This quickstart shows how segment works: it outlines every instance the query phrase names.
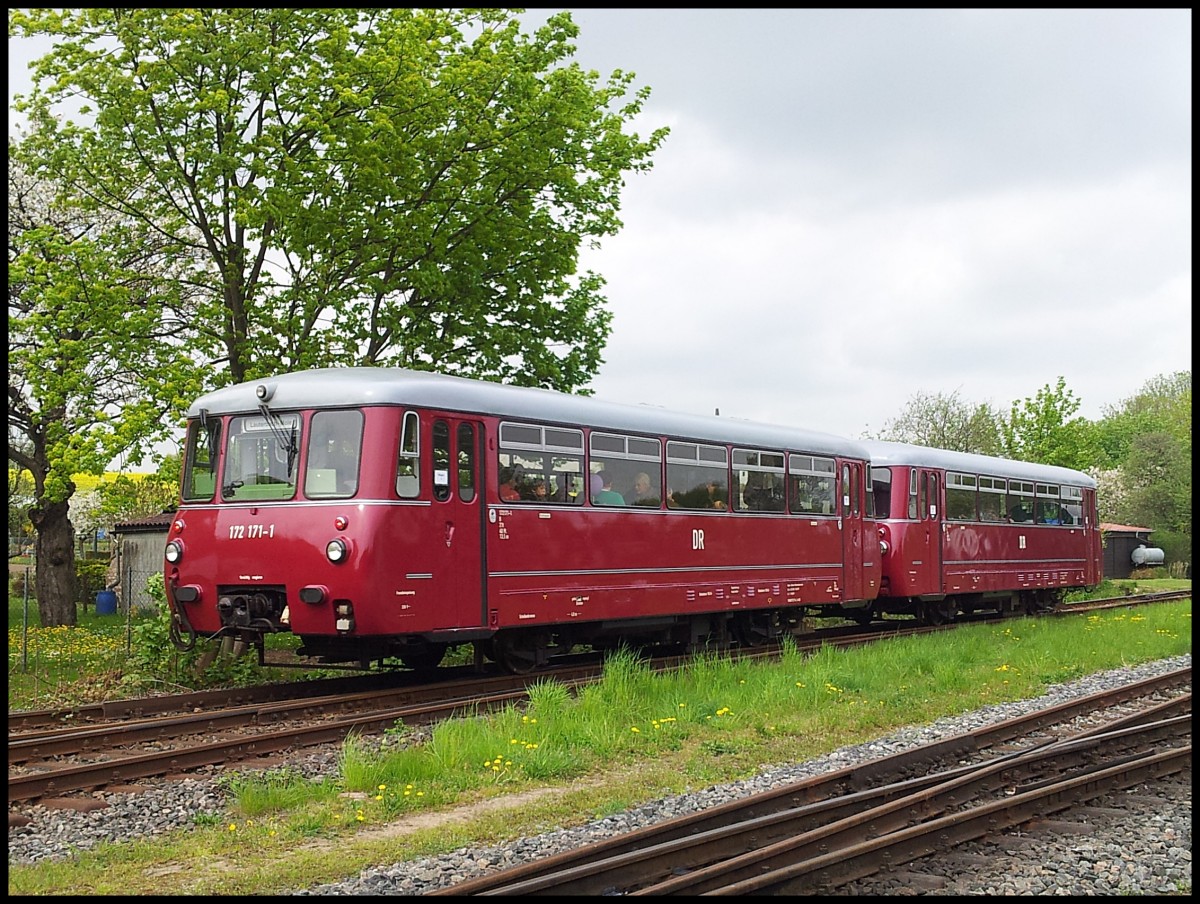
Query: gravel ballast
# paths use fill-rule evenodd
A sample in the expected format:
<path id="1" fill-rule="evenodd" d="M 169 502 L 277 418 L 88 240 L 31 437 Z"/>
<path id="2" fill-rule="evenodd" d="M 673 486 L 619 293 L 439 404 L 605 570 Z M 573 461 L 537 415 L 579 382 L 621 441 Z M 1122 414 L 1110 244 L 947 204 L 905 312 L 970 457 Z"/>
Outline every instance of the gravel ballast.
<path id="1" fill-rule="evenodd" d="M 1189 894 L 1191 887 L 1191 775 L 1138 789 L 1119 807 L 1097 807 L 1086 834 L 1042 832 L 1035 839 L 1014 833 L 997 843 L 973 845 L 968 852 L 946 858 L 942 870 L 926 862 L 838 889 L 838 894 L 998 894 L 1002 895 L 1153 894 Z M 750 779 L 663 798 L 579 827 L 522 838 L 505 845 L 465 848 L 437 857 L 371 867 L 343 881 L 293 891 L 301 895 L 419 895 L 495 868 L 576 848 L 613 835 L 876 758 L 1127 683 L 1190 666 L 1190 655 L 1100 673 L 1054 687 L 1038 698 L 995 705 L 923 726 L 906 728 L 870 742 L 841 749 L 814 760 L 768 769 Z M 104 806 L 87 812 L 32 806 L 10 806 L 9 864 L 27 864 L 73 856 L 103 841 L 115 842 L 157 836 L 204 821 L 227 818 L 223 793 L 217 781 L 199 778 L 162 783 L 140 793 L 110 793 L 97 796 Z M 303 768 L 312 775 L 337 768 L 335 752 L 305 759 Z"/>

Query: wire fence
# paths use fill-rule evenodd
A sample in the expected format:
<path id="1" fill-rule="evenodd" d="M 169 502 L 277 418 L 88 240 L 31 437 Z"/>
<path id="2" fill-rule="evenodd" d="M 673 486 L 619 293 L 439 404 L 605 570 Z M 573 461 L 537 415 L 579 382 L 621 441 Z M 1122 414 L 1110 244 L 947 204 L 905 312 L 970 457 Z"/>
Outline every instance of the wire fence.
<path id="1" fill-rule="evenodd" d="M 51 650 L 43 649 L 48 644 L 38 642 L 35 632 L 39 623 L 36 599 L 34 595 L 35 578 L 33 564 L 10 566 L 9 629 L 8 639 L 9 670 L 24 672 L 43 669 L 48 672 L 69 671 L 69 659 L 74 655 L 87 656 L 91 651 L 82 643 L 73 648 Z M 160 603 L 148 590 L 149 579 L 162 573 L 130 566 L 123 569 L 114 584 L 96 593 L 95 599 L 82 602 L 84 610 L 93 604 L 95 615 L 106 619 L 112 617 L 111 627 L 115 629 L 124 621 L 123 630 L 105 630 L 106 647 L 104 653 L 128 656 L 132 650 L 132 625 L 135 616 L 153 611 Z M 19 591 L 14 594 L 14 585 Z"/>

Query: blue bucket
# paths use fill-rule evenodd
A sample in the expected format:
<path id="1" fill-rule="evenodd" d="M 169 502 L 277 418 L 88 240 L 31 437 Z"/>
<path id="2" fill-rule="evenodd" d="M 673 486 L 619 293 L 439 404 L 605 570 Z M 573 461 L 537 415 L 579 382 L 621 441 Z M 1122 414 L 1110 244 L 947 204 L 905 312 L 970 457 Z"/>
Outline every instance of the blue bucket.
<path id="1" fill-rule="evenodd" d="M 108 615 L 115 614 L 117 610 L 117 596 L 114 590 L 101 590 L 96 593 L 96 613 L 99 615 Z"/>

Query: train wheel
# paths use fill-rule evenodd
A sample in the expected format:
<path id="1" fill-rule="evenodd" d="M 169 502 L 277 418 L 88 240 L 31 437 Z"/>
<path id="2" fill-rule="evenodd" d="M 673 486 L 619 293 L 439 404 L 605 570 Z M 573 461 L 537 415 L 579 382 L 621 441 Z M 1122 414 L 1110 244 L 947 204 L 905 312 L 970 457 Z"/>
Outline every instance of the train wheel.
<path id="1" fill-rule="evenodd" d="M 1055 611 L 1061 603 L 1062 594 L 1051 591 L 1035 591 L 1026 595 L 1025 608 L 1027 614 L 1032 615 L 1046 614 Z"/>
<path id="2" fill-rule="evenodd" d="M 425 673 L 434 671 L 441 663 L 448 647 L 446 643 L 429 643 L 407 649 L 397 656 L 404 666 L 417 672 Z"/>
<path id="3" fill-rule="evenodd" d="M 492 639 L 492 657 L 504 670 L 513 674 L 526 674 L 534 670 L 544 658 L 539 655 L 541 648 L 539 642 L 534 636 L 500 632 Z"/>
<path id="4" fill-rule="evenodd" d="M 874 620 L 874 614 L 871 607 L 868 607 L 860 609 L 850 610 L 849 614 L 851 619 L 855 621 L 859 626 L 866 627 Z"/>
<path id="5" fill-rule="evenodd" d="M 953 604 L 944 601 L 927 601 L 922 604 L 922 620 L 925 625 L 938 626 L 946 624 L 953 620 L 956 613 L 956 608 Z"/>
<path id="6" fill-rule="evenodd" d="M 770 619 L 770 615 L 751 615 L 747 614 L 735 621 L 732 627 L 732 633 L 738 644 L 744 647 L 755 647 L 766 646 L 771 642 L 772 634 Z"/>

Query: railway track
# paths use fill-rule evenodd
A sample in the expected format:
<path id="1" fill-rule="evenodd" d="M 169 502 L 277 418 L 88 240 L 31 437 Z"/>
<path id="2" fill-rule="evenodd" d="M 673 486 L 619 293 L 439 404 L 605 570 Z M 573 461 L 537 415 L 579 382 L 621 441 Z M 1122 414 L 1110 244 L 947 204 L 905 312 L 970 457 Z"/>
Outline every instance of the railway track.
<path id="1" fill-rule="evenodd" d="M 463 713 L 505 706 L 524 699 L 529 685 L 543 679 L 547 672 L 524 676 L 459 674 L 433 684 L 417 682 L 402 672 L 391 676 L 363 676 L 229 691 L 151 698 L 105 704 L 64 713 L 17 713 L 9 716 L 9 802 L 33 801 L 233 762 L 254 765 L 256 760 L 288 750 L 340 742 L 352 733 L 376 733 L 400 723 L 417 726 Z M 800 649 L 860 645 L 877 639 L 950 629 L 954 626 L 916 626 L 908 620 L 880 622 L 868 627 L 826 629 L 800 639 Z M 1063 609 L 1065 615 L 1190 596 L 1190 591 L 1093 601 Z M 552 671 L 554 678 L 571 688 L 595 680 L 603 670 L 599 659 Z M 652 669 L 677 669 L 689 656 L 652 659 Z M 733 653 L 742 657 L 771 659 L 778 650 L 765 648 Z"/>
<path id="2" fill-rule="evenodd" d="M 711 895 L 820 893 L 1040 818 L 1046 818 L 1139 783 L 1154 782 L 1191 769 L 1191 668 L 1047 709 L 855 767 L 811 779 L 435 891 L 434 895 Z M 1160 694 L 1183 684 L 1190 690 L 1161 700 Z"/>

